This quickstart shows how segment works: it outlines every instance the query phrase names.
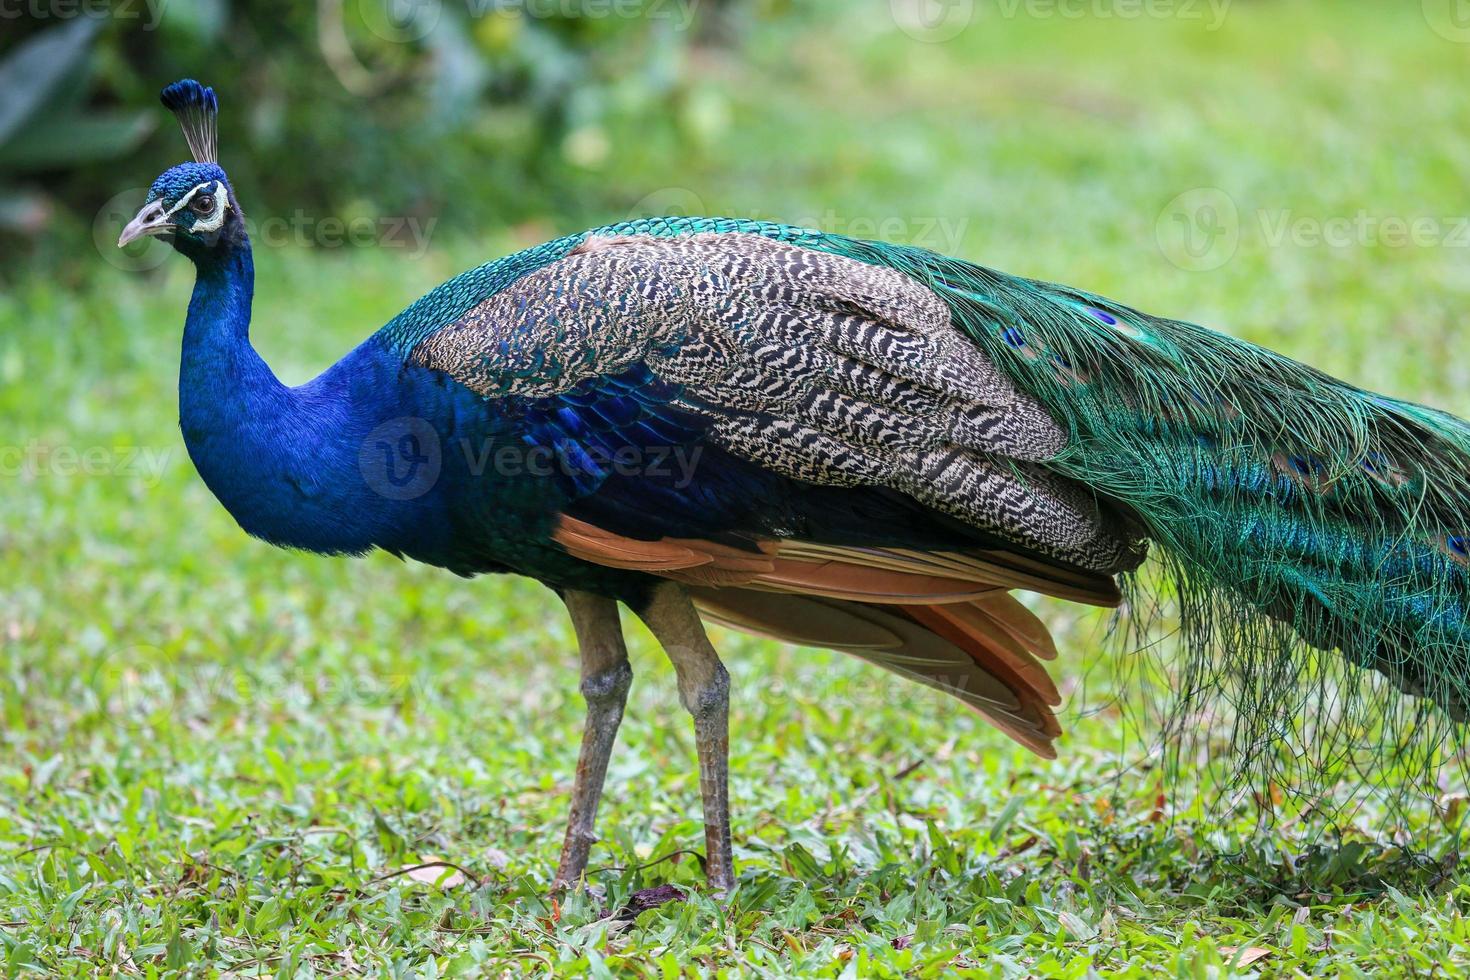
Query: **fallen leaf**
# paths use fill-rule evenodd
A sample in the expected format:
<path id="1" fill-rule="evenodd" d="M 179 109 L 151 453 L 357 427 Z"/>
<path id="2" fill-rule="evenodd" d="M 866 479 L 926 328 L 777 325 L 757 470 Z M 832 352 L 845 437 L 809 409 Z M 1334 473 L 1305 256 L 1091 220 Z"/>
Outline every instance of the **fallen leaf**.
<path id="1" fill-rule="evenodd" d="M 1244 948 L 1232 947 L 1221 947 L 1221 952 L 1233 963 L 1238 966 L 1247 966 L 1271 954 L 1273 950 L 1262 947 L 1249 946 Z"/>

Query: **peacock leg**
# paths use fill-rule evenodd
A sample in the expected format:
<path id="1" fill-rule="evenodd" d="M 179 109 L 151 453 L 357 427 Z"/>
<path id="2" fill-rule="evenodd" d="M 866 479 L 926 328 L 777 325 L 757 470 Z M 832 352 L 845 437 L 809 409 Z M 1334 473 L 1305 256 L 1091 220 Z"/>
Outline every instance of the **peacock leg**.
<path id="1" fill-rule="evenodd" d="M 579 644 L 581 668 L 580 689 L 588 706 L 573 789 L 569 822 L 553 886 L 557 890 L 578 884 L 585 870 L 592 845 L 596 842 L 595 820 L 610 757 L 622 716 L 632 677 L 621 628 L 616 601 L 594 594 L 568 590 L 563 595 Z"/>
<path id="2" fill-rule="evenodd" d="M 681 703 L 693 717 L 706 839 L 706 874 L 712 890 L 725 895 L 735 887 L 728 796 L 728 734 L 729 676 L 709 640 L 697 612 L 686 592 L 673 582 L 658 586 L 641 616 L 674 664 Z"/>

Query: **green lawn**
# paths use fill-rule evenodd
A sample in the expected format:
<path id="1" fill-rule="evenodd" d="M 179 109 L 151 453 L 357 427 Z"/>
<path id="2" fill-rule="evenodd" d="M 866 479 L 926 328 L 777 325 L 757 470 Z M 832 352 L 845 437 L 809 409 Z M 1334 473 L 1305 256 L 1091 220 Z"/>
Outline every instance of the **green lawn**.
<path id="1" fill-rule="evenodd" d="M 1470 969 L 1470 889 L 1459 883 L 1457 780 L 1393 820 L 1372 802 L 1329 827 L 1285 805 L 1274 821 L 1220 798 L 1219 783 L 1166 773 L 1127 722 L 1150 692 L 1123 682 L 1139 671 L 1101 657 L 1102 618 L 1059 602 L 1042 605 L 1064 648 L 1055 672 L 1070 700 L 1060 761 L 1034 759 L 951 702 L 840 656 L 718 634 L 735 683 L 732 776 L 740 889 L 725 908 L 700 897 L 615 920 L 587 897 L 547 900 L 582 720 L 571 632 L 552 594 L 527 580 L 459 578 L 378 555 L 355 563 L 280 552 L 244 536 L 195 476 L 177 434 L 174 383 L 190 270 L 176 257 L 154 276 L 120 271 L 95 256 L 83 285 L 32 275 L 0 298 L 0 955 L 11 974 L 439 976 L 540 970 L 667 977 L 715 969 L 776 975 L 1301 975 Z M 393 249 L 262 248 L 254 337 L 284 379 L 304 381 L 426 289 L 462 268 L 548 236 L 652 206 L 814 222 L 836 231 L 911 239 L 1015 272 L 1071 282 L 1150 310 L 1206 322 L 1310 361 L 1360 384 L 1469 414 L 1470 359 L 1455 356 L 1469 306 L 1470 47 L 1435 32 L 1437 4 L 1234 2 L 1214 31 L 1210 4 L 1141 5 L 1176 16 L 1115 16 L 1139 4 L 978 3 L 975 23 L 947 43 L 920 43 L 895 30 L 884 5 L 827 2 L 803 28 L 757 27 L 748 59 L 709 62 L 688 111 L 699 149 L 684 155 L 616 131 L 598 179 L 617 208 L 466 239 L 436 236 L 423 258 Z M 692 735 L 663 657 L 641 631 L 632 643 L 636 682 L 604 801 L 594 877 L 613 911 L 639 889 L 670 882 L 698 893 L 701 837 Z M 473 877 L 434 883 L 392 873 L 438 859 Z M 1080 20 L 1059 12 L 1082 8 L 1116 14 Z"/>

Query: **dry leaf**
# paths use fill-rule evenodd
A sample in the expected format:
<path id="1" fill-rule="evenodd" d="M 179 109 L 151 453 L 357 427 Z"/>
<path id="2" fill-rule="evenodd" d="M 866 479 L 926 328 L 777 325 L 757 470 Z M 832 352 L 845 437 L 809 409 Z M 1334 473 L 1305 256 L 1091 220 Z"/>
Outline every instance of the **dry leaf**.
<path id="1" fill-rule="evenodd" d="M 1249 946 L 1244 948 L 1230 947 L 1222 947 L 1221 952 L 1232 962 L 1239 966 L 1247 966 L 1271 954 L 1273 950 L 1262 947 Z M 1239 954 L 1237 959 L 1237 949 Z"/>

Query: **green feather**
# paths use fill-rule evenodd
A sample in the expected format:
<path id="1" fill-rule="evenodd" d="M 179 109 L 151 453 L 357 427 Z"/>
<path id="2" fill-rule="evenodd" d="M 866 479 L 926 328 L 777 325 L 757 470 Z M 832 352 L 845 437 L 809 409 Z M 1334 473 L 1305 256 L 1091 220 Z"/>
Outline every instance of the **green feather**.
<path id="1" fill-rule="evenodd" d="M 1280 769 L 1279 740 L 1291 729 L 1317 740 L 1297 774 L 1326 760 L 1371 765 L 1421 731 L 1415 750 L 1425 762 L 1439 749 L 1446 716 L 1423 717 L 1421 707 L 1365 680 L 1358 668 L 1372 667 L 1402 689 L 1439 705 L 1451 719 L 1463 720 L 1470 701 L 1470 659 L 1467 655 L 1467 551 L 1470 547 L 1470 425 L 1445 413 L 1361 390 L 1288 358 L 1196 325 L 1160 318 L 1066 287 L 1014 277 L 917 249 L 823 237 L 825 248 L 903 270 L 931 286 L 949 303 L 955 321 L 998 364 L 1070 430 L 1070 445 L 1048 465 L 1129 507 L 1163 553 L 1161 564 L 1178 602 L 1186 658 L 1177 682 L 1186 695 L 1224 689 L 1235 704 L 1233 742 L 1246 748 L 1244 765 Z M 1323 742 L 1333 731 L 1370 740 L 1363 760 Z M 1350 666 L 1345 674 L 1313 651 L 1336 649 Z M 1144 599 L 1137 579 L 1131 583 L 1135 604 Z"/>

